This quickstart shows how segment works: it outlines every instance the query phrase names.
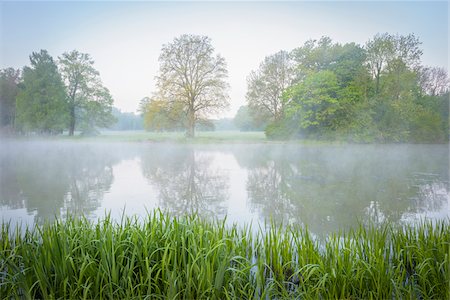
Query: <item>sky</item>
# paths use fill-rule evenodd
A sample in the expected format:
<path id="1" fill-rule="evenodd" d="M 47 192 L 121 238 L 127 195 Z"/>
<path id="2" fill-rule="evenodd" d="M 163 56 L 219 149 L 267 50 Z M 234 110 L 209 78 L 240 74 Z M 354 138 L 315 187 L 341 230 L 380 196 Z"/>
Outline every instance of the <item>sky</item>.
<path id="1" fill-rule="evenodd" d="M 381 2 L 325 2 L 321 1 L 307 2 L 300 1 L 202 2 L 116 2 L 57 2 L 21 2 L 5 1 L 0 3 L 0 68 L 12 67 L 19 68 L 29 64 L 29 54 L 45 48 L 55 59 L 63 53 L 76 49 L 90 54 L 105 86 L 109 89 L 114 99 L 114 106 L 125 112 L 136 112 L 141 99 L 155 92 L 155 78 L 159 69 L 158 59 L 163 44 L 171 43 L 174 38 L 182 34 L 206 35 L 210 37 L 215 51 L 224 57 L 228 67 L 230 90 L 230 109 L 217 117 L 233 117 L 240 106 L 245 104 L 247 85 L 246 79 L 251 70 L 256 70 L 264 58 L 281 50 L 290 51 L 310 39 L 318 39 L 322 36 L 328 36 L 338 43 L 354 42 L 363 45 L 377 33 L 407 34 L 414 33 L 422 43 L 423 54 L 422 61 L 424 65 L 445 67 L 448 71 L 449 52 L 448 33 L 448 21 L 449 7 L 447 1 Z"/>

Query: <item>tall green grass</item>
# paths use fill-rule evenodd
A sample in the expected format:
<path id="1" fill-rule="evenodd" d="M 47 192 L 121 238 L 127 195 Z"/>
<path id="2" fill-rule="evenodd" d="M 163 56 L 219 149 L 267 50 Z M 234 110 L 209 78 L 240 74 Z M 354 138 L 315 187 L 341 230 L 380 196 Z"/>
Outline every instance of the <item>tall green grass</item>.
<path id="1" fill-rule="evenodd" d="M 448 221 L 424 222 L 418 225 L 398 227 L 393 225 L 361 227 L 344 233 L 331 235 L 325 240 L 318 240 L 305 228 L 272 224 L 254 234 L 251 228 L 226 227 L 225 221 L 210 222 L 191 216 L 175 218 L 160 212 L 153 212 L 144 222 L 133 218 L 125 218 L 116 224 L 110 217 L 95 223 L 83 218 L 72 218 L 29 228 L 23 233 L 6 223 L 2 224 L 0 246 L 0 295 L 7 299 L 104 299 L 141 298 L 162 299 L 200 299 L 301 298 L 310 299 L 351 298 L 376 299 L 399 298 L 449 299 L 449 254 L 450 233 Z"/>

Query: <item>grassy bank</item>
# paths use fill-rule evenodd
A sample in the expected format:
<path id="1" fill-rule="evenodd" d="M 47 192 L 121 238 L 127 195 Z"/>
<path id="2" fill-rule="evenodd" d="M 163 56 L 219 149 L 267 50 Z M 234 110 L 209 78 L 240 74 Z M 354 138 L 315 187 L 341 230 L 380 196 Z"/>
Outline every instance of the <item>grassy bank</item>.
<path id="1" fill-rule="evenodd" d="M 35 227 L 26 231 L 24 235 L 18 234 L 7 224 L 2 225 L 0 248 L 0 294 L 9 298 L 72 298 L 96 299 L 103 298 L 177 298 L 190 299 L 213 298 L 217 299 L 284 298 L 328 299 L 332 298 L 349 299 L 425 298 L 448 299 L 450 279 L 449 260 L 450 226 L 448 222 L 424 223 L 414 227 L 397 227 L 389 225 L 366 228 L 362 226 L 349 232 L 331 236 L 325 241 L 317 241 L 306 229 L 271 225 L 265 231 L 255 235 L 250 234 L 250 229 L 227 228 L 224 222 L 207 222 L 194 217 L 172 218 L 156 211 L 143 222 L 127 217 L 119 225 L 108 218 L 95 224 L 83 219 L 74 219 Z"/>
<path id="2" fill-rule="evenodd" d="M 131 142 L 154 143 L 198 144 L 281 144 L 316 145 L 344 145 L 348 142 L 325 140 L 299 139 L 287 140 L 273 140 L 267 139 L 264 132 L 260 131 L 251 131 L 247 132 L 235 131 L 197 131 L 195 138 L 187 138 L 183 132 L 158 132 L 136 131 L 103 131 L 101 134 L 93 136 L 84 136 L 77 133 L 73 136 L 68 136 L 67 134 L 54 136 L 36 136 L 32 135 L 26 136 L 10 136 L 5 139 L 31 141 L 35 140 L 42 141 L 62 141 L 85 142 Z"/>
<path id="3" fill-rule="evenodd" d="M 197 131 L 195 138 L 187 138 L 184 132 L 155 132 L 139 131 L 102 131 L 100 134 L 92 136 L 83 136 L 77 131 L 74 136 L 68 136 L 66 132 L 62 135 L 49 136 L 37 135 L 0 136 L 0 138 L 15 140 L 36 140 L 59 141 L 71 141 L 94 142 L 158 142 L 199 144 L 218 143 L 265 143 L 270 141 L 266 139 L 264 132 L 258 132 L 222 131 Z"/>
<path id="4" fill-rule="evenodd" d="M 264 132 L 251 132 L 229 131 L 197 131 L 195 138 L 187 138 L 184 132 L 158 132 L 136 131 L 104 131 L 99 135 L 90 137 L 77 135 L 72 137 L 64 136 L 59 136 L 60 139 L 89 141 L 118 142 L 162 142 L 185 143 L 197 143 L 201 144 L 210 143 L 263 143 L 268 141 L 265 136 Z"/>

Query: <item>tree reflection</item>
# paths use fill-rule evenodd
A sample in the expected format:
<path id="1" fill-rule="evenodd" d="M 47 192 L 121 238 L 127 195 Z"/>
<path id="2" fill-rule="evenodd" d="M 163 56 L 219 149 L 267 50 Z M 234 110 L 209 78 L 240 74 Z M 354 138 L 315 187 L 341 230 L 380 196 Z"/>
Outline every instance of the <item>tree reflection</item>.
<path id="1" fill-rule="evenodd" d="M 18 209 L 24 207 L 23 198 L 21 194 L 21 191 L 16 173 L 16 166 L 17 162 L 14 158 L 14 151 L 8 144 L 4 144 L 0 150 L 0 204 L 7 207 L 11 209 Z"/>
<path id="2" fill-rule="evenodd" d="M 104 193 L 109 190 L 113 181 L 113 170 L 112 166 L 116 160 L 113 156 L 104 149 L 99 151 L 89 148 L 79 155 L 75 155 L 78 159 L 73 159 L 68 167 L 68 174 L 69 188 L 66 197 L 65 209 L 67 213 L 73 214 L 88 213 L 97 209 L 101 204 Z"/>
<path id="3" fill-rule="evenodd" d="M 249 192 L 249 199 L 256 210 L 266 218 L 272 218 L 275 220 L 289 220 L 294 217 L 296 208 L 289 196 L 289 188 L 287 179 L 289 170 L 284 167 L 275 165 L 284 162 L 280 161 L 268 160 L 262 166 L 255 168 L 249 172 L 247 183 L 247 188 Z"/>
<path id="4" fill-rule="evenodd" d="M 448 150 L 444 147 L 432 147 L 425 149 L 420 146 L 409 147 L 403 146 L 370 146 L 366 145 L 349 147 L 335 146 L 312 146 L 306 147 L 273 145 L 249 148 L 235 151 L 238 162 L 249 169 L 247 184 L 248 196 L 252 209 L 265 218 L 272 218 L 279 221 L 301 223 L 306 224 L 317 233 L 331 231 L 356 225 L 359 222 L 381 222 L 387 220 L 396 222 L 423 211 L 439 210 L 448 197 Z M 425 174 L 436 174 L 433 178 Z"/>
<path id="5" fill-rule="evenodd" d="M 1 166 L 9 166 L 6 170 L 2 168 L 2 181 L 1 204 L 13 209 L 25 207 L 29 213 L 36 212 L 35 221 L 41 223 L 46 220 L 51 220 L 66 213 L 77 214 L 88 214 L 99 207 L 105 191 L 109 190 L 113 179 L 112 166 L 114 159 L 112 155 L 108 154 L 110 149 L 78 144 L 40 143 L 18 143 L 10 147 L 8 155 L 1 155 Z M 4 190 L 2 186 L 14 183 L 10 188 Z"/>
<path id="6" fill-rule="evenodd" d="M 224 216 L 226 212 L 224 203 L 229 196 L 229 178 L 228 173 L 224 170 L 214 166 L 214 156 L 210 153 L 188 147 L 181 146 L 179 147 L 175 146 L 172 148 L 160 148 L 156 147 L 142 156 L 142 165 L 144 176 L 148 178 L 151 184 L 157 188 L 159 192 L 159 206 L 163 209 L 177 215 L 196 213 L 203 216 Z"/>

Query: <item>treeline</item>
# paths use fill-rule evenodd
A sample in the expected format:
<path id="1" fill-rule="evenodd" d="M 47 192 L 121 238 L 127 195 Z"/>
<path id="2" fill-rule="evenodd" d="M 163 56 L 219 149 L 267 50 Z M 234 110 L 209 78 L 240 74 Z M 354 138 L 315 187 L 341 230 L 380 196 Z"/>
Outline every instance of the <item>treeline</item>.
<path id="1" fill-rule="evenodd" d="M 281 51 L 265 58 L 257 70 L 251 72 L 248 77 L 247 106 L 241 107 L 234 122 L 242 129 L 265 127 L 266 137 L 273 139 L 301 138 L 324 139 L 339 139 L 355 142 L 393 142 L 440 143 L 448 141 L 449 131 L 449 82 L 447 73 L 444 68 L 423 66 L 421 62 L 422 52 L 419 39 L 413 34 L 404 36 L 385 33 L 376 35 L 364 45 L 353 43 L 342 44 L 333 42 L 329 37 L 308 41 L 303 45 L 289 52 Z"/>
<path id="2" fill-rule="evenodd" d="M 30 54 L 30 65 L 25 67 L 21 70 L 10 68 L 0 70 L 0 125 L 2 133 L 13 134 L 42 134 L 49 135 L 60 134 L 67 129 L 69 135 L 73 135 L 76 129 L 85 134 L 94 134 L 98 128 L 105 128 L 116 122 L 112 112 L 113 99 L 108 89 L 102 85 L 99 73 L 94 67 L 94 62 L 89 54 L 81 53 L 76 50 L 64 53 L 55 61 L 46 50 Z"/>
<path id="3" fill-rule="evenodd" d="M 107 129 L 114 130 L 142 130 L 144 129 L 143 122 L 143 118 L 141 114 L 136 114 L 132 112 L 124 112 L 114 107 L 112 109 L 112 113 L 115 118 L 117 121 L 112 125 L 107 128 Z"/>

